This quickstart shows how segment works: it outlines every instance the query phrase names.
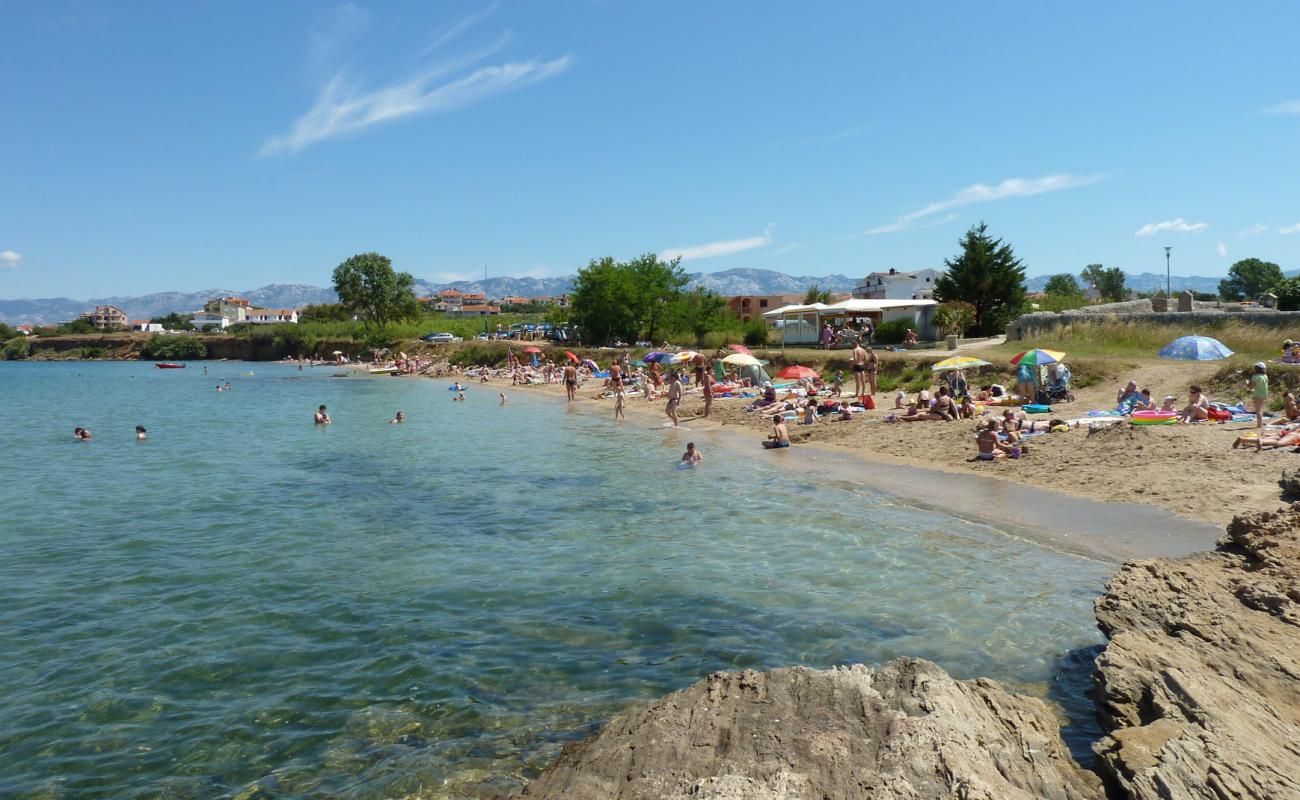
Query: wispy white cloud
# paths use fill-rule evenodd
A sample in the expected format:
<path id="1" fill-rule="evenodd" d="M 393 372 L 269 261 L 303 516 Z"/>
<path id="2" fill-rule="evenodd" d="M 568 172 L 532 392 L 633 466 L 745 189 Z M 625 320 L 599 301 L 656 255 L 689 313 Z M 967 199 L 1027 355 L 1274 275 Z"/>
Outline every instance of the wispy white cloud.
<path id="1" fill-rule="evenodd" d="M 1172 220 L 1155 223 L 1146 223 L 1138 229 L 1135 235 L 1139 237 L 1146 237 L 1162 232 L 1185 233 L 1197 233 L 1205 231 L 1209 226 L 1206 222 L 1188 223 L 1181 217 Z"/>
<path id="2" fill-rule="evenodd" d="M 1278 233 L 1284 235 L 1291 235 L 1300 232 L 1300 221 L 1290 226 L 1282 226 L 1278 228 Z"/>
<path id="3" fill-rule="evenodd" d="M 719 241 L 688 247 L 667 249 L 660 253 L 660 259 L 669 260 L 680 257 L 684 261 L 694 260 L 722 256 L 768 246 L 772 243 L 771 226 L 764 230 L 763 235 L 742 239 Z"/>
<path id="4" fill-rule="evenodd" d="M 1300 99 L 1294 99 L 1282 102 L 1264 109 L 1264 112 L 1270 114 L 1295 115 L 1300 115 Z"/>
<path id="5" fill-rule="evenodd" d="M 1228 253 L 1228 248 L 1224 242 L 1221 241 L 1216 244 L 1216 251 L 1220 257 L 1227 257 Z"/>
<path id="6" fill-rule="evenodd" d="M 434 34 L 429 43 L 422 52 L 421 56 L 428 55 L 454 40 L 478 23 L 498 10 L 501 4 L 498 0 L 482 10 L 469 14 Z"/>
<path id="7" fill-rule="evenodd" d="M 451 111 L 496 94 L 540 82 L 563 72 L 572 61 L 566 56 L 550 61 L 530 61 L 485 67 L 457 79 L 433 85 L 440 75 L 426 74 L 395 85 L 367 92 L 360 92 L 344 83 L 342 76 L 337 76 L 325 86 L 313 108 L 297 120 L 287 133 L 269 138 L 259 152 L 259 156 L 291 155 L 308 146 L 333 137 L 362 130 L 376 124 L 393 121 L 412 115 Z"/>
<path id="8" fill-rule="evenodd" d="M 1266 232 L 1270 227 L 1270 223 L 1256 223 L 1243 230 L 1238 234 L 1239 238 L 1254 238 Z"/>
<path id="9" fill-rule="evenodd" d="M 1080 175 L 1058 174 L 1029 179 L 1009 178 L 995 185 L 976 184 L 959 191 L 947 199 L 932 203 L 901 217 L 894 222 L 875 227 L 864 231 L 865 236 L 897 232 L 909 227 L 916 221 L 957 208 L 974 204 L 987 203 L 1010 198 L 1030 196 L 1090 185 L 1102 180 L 1102 175 Z"/>
<path id="10" fill-rule="evenodd" d="M 4 250 L 0 252 L 0 269 L 13 269 L 17 268 L 22 260 L 23 255 L 13 250 Z"/>

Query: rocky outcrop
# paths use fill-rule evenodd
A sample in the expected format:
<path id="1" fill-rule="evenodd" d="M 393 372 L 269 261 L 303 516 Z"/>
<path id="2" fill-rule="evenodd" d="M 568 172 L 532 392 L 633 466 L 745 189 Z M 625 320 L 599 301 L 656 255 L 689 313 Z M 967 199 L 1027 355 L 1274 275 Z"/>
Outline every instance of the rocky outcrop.
<path id="1" fill-rule="evenodd" d="M 820 671 L 796 667 L 765 672 L 717 673 L 642 710 L 612 720 L 597 736 L 567 748 L 557 763 L 524 791 L 519 797 L 585 800 L 821 800 L 1101 798 L 1102 781 L 1070 760 L 1052 715 L 1041 701 L 1008 693 L 990 680 L 959 681 L 926 660 L 898 659 L 876 669 L 859 666 Z M 1236 517 L 1215 551 L 1183 558 L 1129 562 L 1114 576 L 1096 606 L 1097 619 L 1111 641 L 1097 660 L 1099 715 L 1107 735 L 1096 745 L 1106 796 L 1118 800 L 1300 800 L 1300 508 Z"/>
<path id="2" fill-rule="evenodd" d="M 1096 664 L 1103 727 L 1112 732 L 1095 746 L 1112 796 L 1128 798 L 1260 798 L 1300 798 L 1300 510 L 1235 517 L 1216 551 L 1175 560 L 1157 560 L 1128 563 L 1113 577 L 1095 607 L 1099 623 L 1111 640 Z"/>
<path id="3" fill-rule="evenodd" d="M 821 671 L 798 667 L 762 672 L 719 673 L 633 713 L 613 719 L 593 738 L 568 747 L 555 765 L 523 791 L 520 797 L 574 800 L 823 800 L 874 800 L 936 798 L 971 800 L 1081 800 L 1101 797 L 1101 781 L 1075 764 L 1060 738 L 1056 718 L 1042 701 L 1009 693 L 992 680 L 957 680 L 929 661 L 900 658 L 876 669 L 858 665 Z"/>

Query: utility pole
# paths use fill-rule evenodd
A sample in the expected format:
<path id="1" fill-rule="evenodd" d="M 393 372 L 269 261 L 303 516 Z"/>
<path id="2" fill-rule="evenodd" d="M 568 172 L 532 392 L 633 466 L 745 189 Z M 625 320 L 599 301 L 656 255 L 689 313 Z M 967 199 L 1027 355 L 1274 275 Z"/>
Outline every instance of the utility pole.
<path id="1" fill-rule="evenodd" d="M 487 265 L 484 265 L 484 303 L 487 307 L 489 299 L 486 295 Z M 484 335 L 488 334 L 488 314 L 486 308 L 485 309 L 483 317 L 484 323 Z"/>
<path id="2" fill-rule="evenodd" d="M 1171 282 L 1171 269 L 1170 265 L 1171 261 L 1171 246 L 1165 246 L 1167 266 L 1167 282 L 1166 297 L 1172 299 Z"/>

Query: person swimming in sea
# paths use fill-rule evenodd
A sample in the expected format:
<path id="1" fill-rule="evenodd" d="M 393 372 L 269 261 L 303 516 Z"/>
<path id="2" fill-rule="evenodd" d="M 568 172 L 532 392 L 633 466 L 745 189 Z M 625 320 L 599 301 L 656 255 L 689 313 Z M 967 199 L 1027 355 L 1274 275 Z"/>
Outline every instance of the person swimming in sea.
<path id="1" fill-rule="evenodd" d="M 696 447 L 694 442 L 688 442 L 686 451 L 681 458 L 681 462 L 685 463 L 694 464 L 699 463 L 703 460 L 702 455 Z"/>
<path id="2" fill-rule="evenodd" d="M 74 436 L 77 440 L 82 441 L 90 440 L 92 437 L 90 430 L 82 427 L 74 427 Z"/>
<path id="3" fill-rule="evenodd" d="M 136 439 L 139 441 L 147 440 L 147 432 L 144 426 L 138 424 L 135 428 Z"/>
<path id="4" fill-rule="evenodd" d="M 394 419 L 390 420 L 390 424 L 400 424 L 405 421 L 405 417 L 404 412 L 400 410 L 396 412 Z"/>
<path id="5" fill-rule="evenodd" d="M 327 412 L 326 405 L 321 404 L 315 414 L 314 419 L 315 424 L 320 425 L 327 425 L 333 423 Z"/>

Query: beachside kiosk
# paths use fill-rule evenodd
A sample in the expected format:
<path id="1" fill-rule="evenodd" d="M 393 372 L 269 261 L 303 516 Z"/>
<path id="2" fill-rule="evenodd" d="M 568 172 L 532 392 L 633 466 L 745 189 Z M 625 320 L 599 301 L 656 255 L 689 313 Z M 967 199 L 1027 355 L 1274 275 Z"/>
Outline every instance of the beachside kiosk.
<path id="1" fill-rule="evenodd" d="M 848 326 L 856 327 L 869 320 L 874 328 L 883 323 L 901 319 L 907 320 L 922 340 L 934 340 L 937 336 L 933 320 L 938 303 L 931 299 L 867 299 L 853 298 L 829 305 L 820 303 L 787 305 L 764 313 L 763 317 L 771 328 L 780 328 L 782 332 L 782 345 L 818 345 L 822 324 L 829 323 L 835 331 Z"/>

